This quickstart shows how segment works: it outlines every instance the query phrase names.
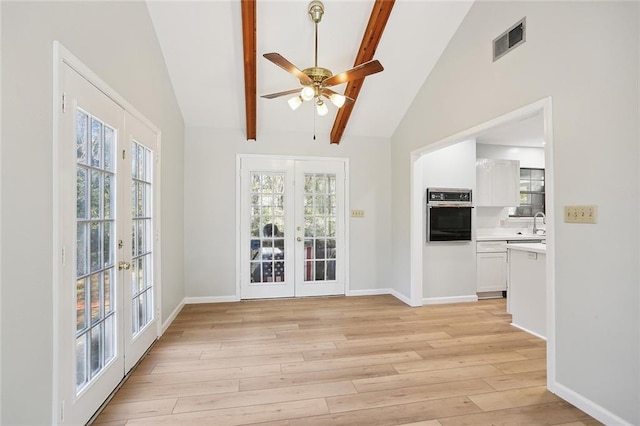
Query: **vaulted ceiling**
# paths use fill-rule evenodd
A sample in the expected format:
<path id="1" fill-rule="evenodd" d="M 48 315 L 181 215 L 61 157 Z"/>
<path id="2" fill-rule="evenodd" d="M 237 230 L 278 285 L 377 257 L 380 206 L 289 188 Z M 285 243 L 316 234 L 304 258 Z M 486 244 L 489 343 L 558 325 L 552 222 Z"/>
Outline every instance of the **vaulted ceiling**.
<path id="1" fill-rule="evenodd" d="M 147 1 L 148 7 L 186 126 L 222 129 L 241 129 L 248 139 L 260 140 L 261 135 L 286 131 L 312 134 L 314 130 L 327 144 L 339 110 L 329 103 L 329 115 L 318 117 L 312 102 L 306 102 L 294 112 L 288 107 L 287 98 L 265 99 L 259 96 L 296 88 L 301 86 L 297 79 L 263 57 L 264 53 L 277 52 L 301 69 L 314 66 L 314 25 L 307 14 L 309 1 L 291 0 L 287 1 L 259 0 L 255 3 L 255 96 L 245 103 L 245 56 L 243 50 L 243 9 L 239 0 L 197 1 Z M 391 137 L 434 65 L 469 9 L 472 1 L 395 0 L 374 55 L 384 65 L 384 71 L 367 77 L 358 83 L 357 99 L 349 116 L 342 136 Z M 335 74 L 353 67 L 369 21 L 374 11 L 374 0 L 323 0 L 325 13 L 318 27 L 318 66 L 330 69 Z M 247 132 L 247 108 L 255 98 L 255 135 Z M 343 94 L 347 83 L 332 87 L 336 91 Z"/>

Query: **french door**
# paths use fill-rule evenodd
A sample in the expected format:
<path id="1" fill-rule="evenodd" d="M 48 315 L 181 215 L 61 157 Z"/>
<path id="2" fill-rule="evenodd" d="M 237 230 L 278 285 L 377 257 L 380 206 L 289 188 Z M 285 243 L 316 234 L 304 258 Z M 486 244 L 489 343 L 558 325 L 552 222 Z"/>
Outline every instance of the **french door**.
<path id="1" fill-rule="evenodd" d="M 242 299 L 331 295 L 345 294 L 346 259 L 345 246 L 345 162 L 338 160 L 318 160 L 242 157 L 240 161 L 240 204 L 241 214 L 240 231 L 241 295 Z"/>
<path id="2" fill-rule="evenodd" d="M 62 260 L 58 307 L 58 368 L 59 422 L 63 424 L 85 424 L 157 337 L 157 315 L 155 299 L 155 259 L 156 255 L 154 185 L 157 154 L 157 134 L 126 111 L 65 63 L 62 70 L 63 111 L 60 122 L 61 132 L 59 147 L 59 238 L 62 243 Z"/>

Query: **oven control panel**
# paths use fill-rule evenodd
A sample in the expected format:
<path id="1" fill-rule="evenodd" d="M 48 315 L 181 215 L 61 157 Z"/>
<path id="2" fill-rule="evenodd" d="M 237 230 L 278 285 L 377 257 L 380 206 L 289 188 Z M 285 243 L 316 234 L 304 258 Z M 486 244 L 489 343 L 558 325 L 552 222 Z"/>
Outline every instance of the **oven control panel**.
<path id="1" fill-rule="evenodd" d="M 472 200 L 472 193 L 471 189 L 461 189 L 427 188 L 427 203 L 459 203 L 470 204 Z"/>

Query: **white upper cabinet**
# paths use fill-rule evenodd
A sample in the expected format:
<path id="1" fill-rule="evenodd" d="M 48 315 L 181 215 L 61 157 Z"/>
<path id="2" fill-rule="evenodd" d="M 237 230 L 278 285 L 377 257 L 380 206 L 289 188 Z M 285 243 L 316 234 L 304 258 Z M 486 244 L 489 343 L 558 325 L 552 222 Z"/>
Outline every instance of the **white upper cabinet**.
<path id="1" fill-rule="evenodd" d="M 482 206 L 509 207 L 519 206 L 520 202 L 519 179 L 519 161 L 515 160 L 487 159 L 477 159 L 476 164 L 476 181 L 475 206 Z"/>

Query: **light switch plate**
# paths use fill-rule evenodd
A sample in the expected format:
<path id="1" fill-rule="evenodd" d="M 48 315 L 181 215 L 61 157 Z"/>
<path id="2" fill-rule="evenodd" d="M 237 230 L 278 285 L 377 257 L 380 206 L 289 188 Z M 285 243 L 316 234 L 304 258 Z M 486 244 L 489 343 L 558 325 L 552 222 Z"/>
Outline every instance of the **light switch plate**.
<path id="1" fill-rule="evenodd" d="M 597 223 L 597 206 L 593 205 L 585 205 L 581 206 L 564 206 L 564 221 L 567 223 L 578 223 L 593 224 Z"/>
<path id="2" fill-rule="evenodd" d="M 351 217 L 356 218 L 362 218 L 366 215 L 365 214 L 364 210 L 351 210 Z"/>

